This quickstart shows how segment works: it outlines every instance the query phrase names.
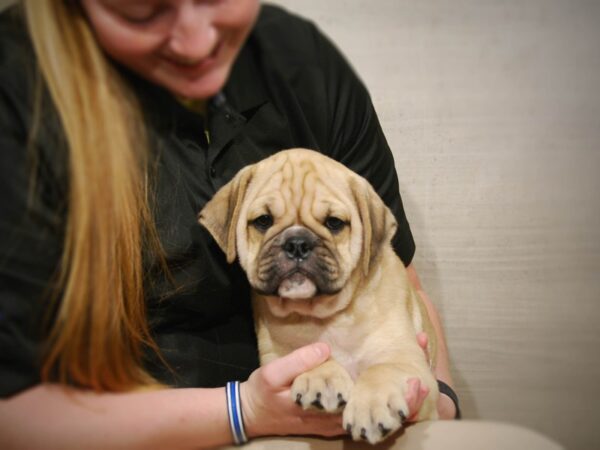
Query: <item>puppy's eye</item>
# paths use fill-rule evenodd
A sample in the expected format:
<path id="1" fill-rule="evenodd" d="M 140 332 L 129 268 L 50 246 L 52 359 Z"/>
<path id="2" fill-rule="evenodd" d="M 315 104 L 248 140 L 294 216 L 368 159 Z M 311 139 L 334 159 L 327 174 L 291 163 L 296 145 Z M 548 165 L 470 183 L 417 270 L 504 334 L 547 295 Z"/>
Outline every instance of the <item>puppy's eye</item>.
<path id="1" fill-rule="evenodd" d="M 270 214 L 265 214 L 258 217 L 252 221 L 252 225 L 257 229 L 262 232 L 266 231 L 269 228 L 273 225 L 273 218 Z"/>
<path id="2" fill-rule="evenodd" d="M 325 225 L 328 229 L 334 233 L 341 231 L 346 225 L 346 222 L 336 217 L 330 216 L 325 221 Z"/>

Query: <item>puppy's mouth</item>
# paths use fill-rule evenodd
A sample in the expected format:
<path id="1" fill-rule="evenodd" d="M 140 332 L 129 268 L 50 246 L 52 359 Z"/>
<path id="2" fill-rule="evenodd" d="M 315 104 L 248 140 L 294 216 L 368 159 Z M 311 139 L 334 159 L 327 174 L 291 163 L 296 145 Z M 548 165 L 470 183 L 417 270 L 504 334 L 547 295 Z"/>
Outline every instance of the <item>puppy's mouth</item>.
<path id="1" fill-rule="evenodd" d="M 316 283 L 307 275 L 301 271 L 294 271 L 284 276 L 279 285 L 277 293 L 280 297 L 295 300 L 307 299 L 315 297 L 317 295 L 318 289 Z"/>

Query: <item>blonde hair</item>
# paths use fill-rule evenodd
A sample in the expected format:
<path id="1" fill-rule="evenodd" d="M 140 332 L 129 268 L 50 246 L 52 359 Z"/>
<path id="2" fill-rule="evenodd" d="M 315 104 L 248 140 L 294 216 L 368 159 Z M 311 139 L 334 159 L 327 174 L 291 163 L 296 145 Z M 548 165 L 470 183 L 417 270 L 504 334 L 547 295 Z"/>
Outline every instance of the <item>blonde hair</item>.
<path id="1" fill-rule="evenodd" d="M 98 390 L 119 391 L 156 383 L 143 367 L 144 351 L 149 347 L 156 350 L 147 322 L 143 289 L 143 247 L 159 247 L 147 199 L 147 146 L 140 109 L 132 93 L 100 48 L 77 2 L 62 0 L 23 0 L 25 15 L 41 73 L 61 120 L 69 151 L 69 201 L 65 241 L 59 281 L 61 292 L 42 369 L 42 379 L 70 383 Z"/>

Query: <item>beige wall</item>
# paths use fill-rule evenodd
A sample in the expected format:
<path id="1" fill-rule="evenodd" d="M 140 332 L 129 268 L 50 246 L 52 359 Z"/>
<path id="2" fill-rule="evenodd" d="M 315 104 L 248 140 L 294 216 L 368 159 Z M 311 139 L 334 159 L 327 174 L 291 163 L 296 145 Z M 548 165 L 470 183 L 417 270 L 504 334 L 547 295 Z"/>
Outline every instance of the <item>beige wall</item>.
<path id="1" fill-rule="evenodd" d="M 404 201 L 417 242 L 416 265 L 426 288 L 444 315 L 457 383 L 467 417 L 520 423 L 542 431 L 574 449 L 600 448 L 598 403 L 600 399 L 600 199 L 600 16 L 600 2 L 575 0 L 278 0 L 274 2 L 315 20 L 348 56 L 368 86 L 394 154 Z"/>

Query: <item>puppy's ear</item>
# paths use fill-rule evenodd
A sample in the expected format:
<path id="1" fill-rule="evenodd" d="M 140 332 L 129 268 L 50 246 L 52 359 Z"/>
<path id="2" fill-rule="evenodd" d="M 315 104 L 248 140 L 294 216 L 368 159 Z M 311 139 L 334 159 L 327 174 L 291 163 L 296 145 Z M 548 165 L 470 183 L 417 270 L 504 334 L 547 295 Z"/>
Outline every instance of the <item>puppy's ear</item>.
<path id="1" fill-rule="evenodd" d="M 225 254 L 228 262 L 231 263 L 236 259 L 236 229 L 242 204 L 248 187 L 254 173 L 254 166 L 248 166 L 239 172 L 230 182 L 223 186 L 205 206 L 200 212 L 198 216 L 198 221 L 208 230 Z"/>
<path id="2" fill-rule="evenodd" d="M 361 252 L 362 269 L 365 275 L 368 275 L 371 267 L 378 258 L 384 246 L 389 245 L 397 227 L 397 223 L 395 218 L 390 210 L 385 204 L 367 180 L 359 176 L 353 176 L 350 184 L 354 199 L 357 205 L 363 228 L 363 242 Z"/>

